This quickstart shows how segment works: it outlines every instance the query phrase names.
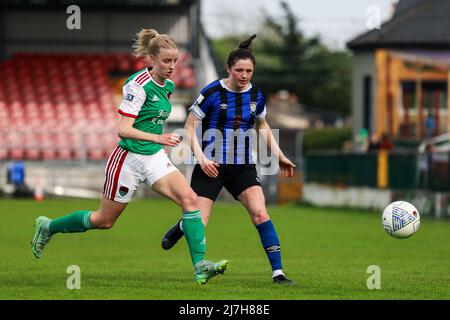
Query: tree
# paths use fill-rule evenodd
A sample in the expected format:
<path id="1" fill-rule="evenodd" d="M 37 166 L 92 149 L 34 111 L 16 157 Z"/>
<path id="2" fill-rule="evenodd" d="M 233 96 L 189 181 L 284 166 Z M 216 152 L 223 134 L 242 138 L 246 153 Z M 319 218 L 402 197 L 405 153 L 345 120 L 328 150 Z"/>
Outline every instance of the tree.
<path id="1" fill-rule="evenodd" d="M 331 52 L 322 42 L 319 37 L 306 38 L 298 26 L 298 20 L 287 3 L 280 2 L 284 13 L 281 23 L 266 13 L 263 23 L 258 33 L 258 37 L 254 44 L 254 51 L 257 61 L 257 68 L 252 80 L 268 94 L 284 89 L 296 94 L 299 98 L 301 103 L 311 108 L 338 113 L 342 115 L 348 115 L 350 110 L 351 66 L 350 54 L 346 51 Z M 225 61 L 229 51 L 237 47 L 237 45 L 246 35 L 227 37 L 214 41 L 215 51 L 221 61 Z"/>

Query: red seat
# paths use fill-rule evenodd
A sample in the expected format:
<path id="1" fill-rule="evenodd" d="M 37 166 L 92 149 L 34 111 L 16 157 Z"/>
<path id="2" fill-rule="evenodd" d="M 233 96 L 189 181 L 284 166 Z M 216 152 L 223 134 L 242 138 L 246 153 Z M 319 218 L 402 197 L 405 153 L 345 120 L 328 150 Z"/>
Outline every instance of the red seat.
<path id="1" fill-rule="evenodd" d="M 0 160 L 3 160 L 8 159 L 8 149 L 6 147 L 2 146 L 0 146 Z"/>
<path id="2" fill-rule="evenodd" d="M 104 158 L 103 151 L 99 149 L 93 148 L 92 149 L 88 149 L 88 153 L 87 153 L 89 161 L 90 160 L 96 160 L 94 161 L 102 160 Z"/>
<path id="3" fill-rule="evenodd" d="M 54 160 L 56 157 L 56 150 L 53 148 L 43 148 L 42 153 L 42 159 L 45 160 Z"/>
<path id="4" fill-rule="evenodd" d="M 28 160 L 40 160 L 41 158 L 41 153 L 39 148 L 35 147 L 36 148 L 30 148 L 26 149 L 26 154 L 25 158 Z"/>
<path id="5" fill-rule="evenodd" d="M 25 149 L 22 147 L 12 147 L 10 150 L 10 155 L 11 159 L 16 160 L 24 160 L 25 158 Z"/>

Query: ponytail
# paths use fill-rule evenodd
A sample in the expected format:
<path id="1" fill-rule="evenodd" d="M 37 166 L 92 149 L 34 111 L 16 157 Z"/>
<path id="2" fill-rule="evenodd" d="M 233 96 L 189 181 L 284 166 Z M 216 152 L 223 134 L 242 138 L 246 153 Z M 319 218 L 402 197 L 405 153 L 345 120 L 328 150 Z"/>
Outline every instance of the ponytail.
<path id="1" fill-rule="evenodd" d="M 143 29 L 136 34 L 137 39 L 134 41 L 133 47 L 135 56 L 139 58 L 145 58 L 149 55 L 153 55 L 156 56 L 159 52 L 160 48 L 173 49 L 177 49 L 178 47 L 173 39 L 169 36 L 165 34 L 159 34 L 157 30 L 153 29 Z"/>
<path id="2" fill-rule="evenodd" d="M 251 45 L 252 45 L 252 41 L 256 38 L 256 34 L 254 34 L 242 41 L 241 41 L 238 48 L 230 52 L 230 53 L 227 60 L 227 67 L 230 68 L 239 60 L 241 60 L 250 59 L 254 65 L 256 64 L 256 60 L 252 52 Z"/>
<path id="3" fill-rule="evenodd" d="M 256 34 L 253 34 L 253 35 L 242 41 L 239 45 L 239 49 L 243 49 L 250 50 L 251 52 L 251 47 L 252 41 L 256 38 Z"/>

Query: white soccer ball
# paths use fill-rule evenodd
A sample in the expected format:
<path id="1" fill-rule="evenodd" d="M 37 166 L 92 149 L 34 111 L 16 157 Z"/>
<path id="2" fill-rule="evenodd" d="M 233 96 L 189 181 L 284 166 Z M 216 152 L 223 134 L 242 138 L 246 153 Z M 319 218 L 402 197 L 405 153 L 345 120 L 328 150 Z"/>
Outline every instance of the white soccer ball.
<path id="1" fill-rule="evenodd" d="M 419 230 L 420 224 L 420 216 L 419 212 L 415 206 L 408 202 L 404 201 L 398 201 L 390 203 L 383 211 L 382 218 L 382 223 L 384 228 L 388 234 L 395 238 L 403 239 L 411 236 Z"/>

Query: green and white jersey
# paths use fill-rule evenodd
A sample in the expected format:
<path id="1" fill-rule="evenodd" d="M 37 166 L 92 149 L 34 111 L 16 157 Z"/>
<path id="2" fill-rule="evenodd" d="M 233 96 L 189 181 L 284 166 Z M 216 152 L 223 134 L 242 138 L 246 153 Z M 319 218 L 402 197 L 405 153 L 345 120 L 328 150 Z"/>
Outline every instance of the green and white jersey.
<path id="1" fill-rule="evenodd" d="M 154 80 L 150 74 L 148 67 L 136 73 L 126 80 L 123 90 L 123 100 L 119 108 L 118 112 L 124 116 L 132 117 L 136 119 L 133 125 L 135 129 L 154 134 L 162 134 L 165 120 L 170 116 L 171 108 L 170 95 L 173 93 L 175 86 L 173 81 L 166 79 L 163 85 Z M 147 155 L 153 155 L 162 149 L 162 145 L 152 142 L 122 138 L 119 143 L 120 147 L 135 153 Z"/>

